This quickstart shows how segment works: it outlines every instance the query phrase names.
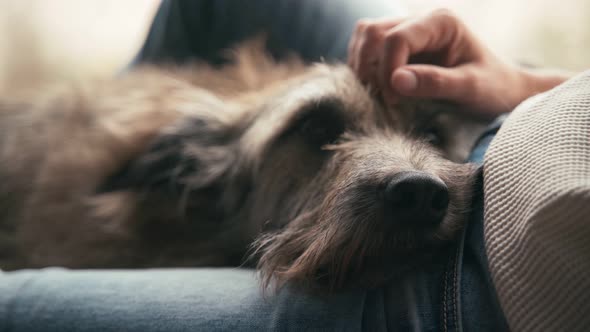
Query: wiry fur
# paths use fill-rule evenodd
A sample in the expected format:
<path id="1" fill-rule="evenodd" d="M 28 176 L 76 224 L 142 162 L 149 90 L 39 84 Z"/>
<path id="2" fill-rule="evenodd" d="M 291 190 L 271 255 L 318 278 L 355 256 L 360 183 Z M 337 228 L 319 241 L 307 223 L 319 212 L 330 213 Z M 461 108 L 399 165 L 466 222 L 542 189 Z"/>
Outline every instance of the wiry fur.
<path id="1" fill-rule="evenodd" d="M 462 225 L 468 205 L 473 166 L 455 163 L 467 148 L 456 145 L 455 115 L 411 104 L 392 110 L 384 109 L 343 65 L 318 64 L 309 67 L 293 59 L 278 65 L 255 48 L 247 46 L 236 52 L 236 63 L 217 70 L 203 65 L 164 68 L 144 67 L 115 79 L 20 100 L 0 102 L 0 267 L 6 269 L 56 265 L 77 268 L 114 267 L 219 266 L 242 264 L 248 253 L 261 272 L 265 284 L 293 281 L 306 286 L 326 285 L 333 290 L 358 285 L 375 285 L 409 264 L 409 257 L 425 257 L 449 240 Z M 380 193 L 384 183 L 395 174 L 410 170 L 422 171 L 443 179 L 450 191 L 450 208 L 441 226 L 431 230 L 404 228 L 386 217 Z M 422 135 L 431 128 L 436 129 L 444 141 L 437 147 L 425 142 Z M 329 142 L 316 141 L 336 134 Z"/>

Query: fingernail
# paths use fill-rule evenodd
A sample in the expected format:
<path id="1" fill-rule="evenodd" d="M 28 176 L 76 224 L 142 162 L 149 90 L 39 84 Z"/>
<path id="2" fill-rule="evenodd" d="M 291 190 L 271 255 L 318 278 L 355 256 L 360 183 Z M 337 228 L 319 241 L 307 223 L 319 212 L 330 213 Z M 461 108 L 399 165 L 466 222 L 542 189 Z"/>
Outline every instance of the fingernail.
<path id="1" fill-rule="evenodd" d="M 416 75 L 412 71 L 405 69 L 400 69 L 395 71 L 392 78 L 392 87 L 399 92 L 404 93 L 409 93 L 413 91 L 417 88 L 418 82 Z"/>

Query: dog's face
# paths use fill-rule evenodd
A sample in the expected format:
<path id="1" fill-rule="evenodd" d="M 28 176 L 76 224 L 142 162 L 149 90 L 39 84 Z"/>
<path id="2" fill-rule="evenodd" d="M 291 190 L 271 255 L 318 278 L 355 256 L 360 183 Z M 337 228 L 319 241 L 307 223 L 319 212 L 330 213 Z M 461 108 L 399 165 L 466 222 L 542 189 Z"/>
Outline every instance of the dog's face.
<path id="1" fill-rule="evenodd" d="M 178 210 L 184 221 L 180 231 L 200 252 L 209 251 L 209 255 L 230 256 L 241 259 L 245 249 L 250 246 L 250 258 L 256 261 L 266 283 L 274 282 L 278 285 L 291 281 L 308 286 L 326 285 L 332 289 L 361 285 L 375 285 L 434 251 L 453 238 L 464 221 L 470 198 L 474 166 L 456 163 L 466 149 L 457 145 L 457 127 L 449 125 L 456 116 L 432 107 L 419 108 L 419 104 L 387 110 L 359 83 L 348 68 L 321 65 L 268 98 L 243 109 L 228 104 L 206 117 L 196 116 L 185 119 L 159 136 L 147 151 L 106 182 L 102 190 L 110 192 L 130 187 L 143 193 L 138 210 L 149 210 L 149 206 L 173 202 L 169 211 Z"/>

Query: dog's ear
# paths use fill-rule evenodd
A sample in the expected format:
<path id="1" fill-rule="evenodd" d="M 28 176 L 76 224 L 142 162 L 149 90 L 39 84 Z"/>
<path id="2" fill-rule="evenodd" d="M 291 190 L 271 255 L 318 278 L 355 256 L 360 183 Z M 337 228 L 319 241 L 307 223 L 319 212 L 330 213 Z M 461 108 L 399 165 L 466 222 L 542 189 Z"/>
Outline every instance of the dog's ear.
<path id="1" fill-rule="evenodd" d="M 210 197 L 221 189 L 219 182 L 227 175 L 235 157 L 232 143 L 235 139 L 235 135 L 230 128 L 213 120 L 198 118 L 185 119 L 165 130 L 153 140 L 146 150 L 131 160 L 104 181 L 97 189 L 98 194 L 127 190 L 143 192 L 160 193 L 168 196 L 194 194 Z"/>

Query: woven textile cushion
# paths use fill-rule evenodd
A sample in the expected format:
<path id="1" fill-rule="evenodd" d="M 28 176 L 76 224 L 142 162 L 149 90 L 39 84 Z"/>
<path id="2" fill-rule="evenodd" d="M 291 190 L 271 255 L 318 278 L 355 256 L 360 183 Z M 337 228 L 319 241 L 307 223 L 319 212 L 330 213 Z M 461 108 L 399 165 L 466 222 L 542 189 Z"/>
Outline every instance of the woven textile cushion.
<path id="1" fill-rule="evenodd" d="M 590 331 L 590 70 L 547 92 L 536 96 L 521 104 L 506 120 L 487 152 L 484 164 L 485 224 L 485 241 L 492 276 L 502 308 L 513 331 Z"/>

